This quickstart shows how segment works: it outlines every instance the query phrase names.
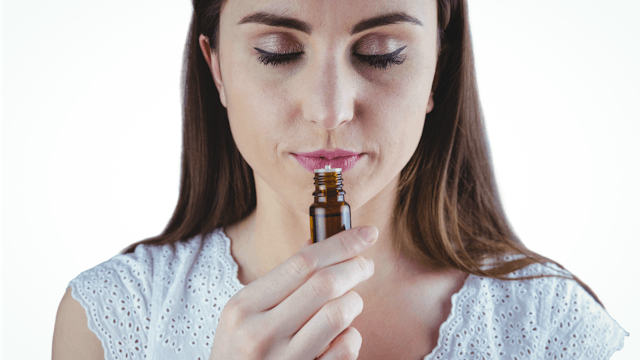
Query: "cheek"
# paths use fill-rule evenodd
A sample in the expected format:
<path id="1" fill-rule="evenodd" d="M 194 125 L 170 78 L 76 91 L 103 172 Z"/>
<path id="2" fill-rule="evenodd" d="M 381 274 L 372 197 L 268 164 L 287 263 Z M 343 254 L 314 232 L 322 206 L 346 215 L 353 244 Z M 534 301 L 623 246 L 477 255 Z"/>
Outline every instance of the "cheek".
<path id="1" fill-rule="evenodd" d="M 365 120 L 366 124 L 363 129 L 366 138 L 378 144 L 379 148 L 378 158 L 376 162 L 380 173 L 392 177 L 398 174 L 410 160 L 414 153 L 422 136 L 426 113 L 426 108 L 430 91 L 431 79 L 426 74 L 415 71 L 413 77 L 403 77 L 391 85 L 376 93 L 370 92 L 366 107 L 369 113 Z"/>
<path id="2" fill-rule="evenodd" d="M 369 113 L 365 120 L 367 124 L 364 130 L 369 137 L 380 144 L 380 151 L 381 161 L 398 163 L 403 161 L 407 162 L 413 154 L 421 137 L 426 114 L 426 109 L 430 92 L 431 78 L 428 71 L 416 70 L 410 72 L 413 76 L 403 76 L 384 87 L 379 87 L 367 94 L 365 107 Z"/>
<path id="3" fill-rule="evenodd" d="M 379 122 L 379 124 L 371 129 L 370 137 L 379 144 L 380 151 L 379 156 L 380 165 L 386 169 L 391 173 L 399 172 L 406 164 L 413 155 L 416 149 L 421 137 L 424 125 L 425 117 L 425 113 L 408 112 L 406 108 L 397 108 L 398 112 L 387 118 Z"/>
<path id="4" fill-rule="evenodd" d="M 286 114 L 284 115 L 286 104 L 283 99 L 285 96 L 277 91 L 265 90 L 265 86 L 259 82 L 257 78 L 247 73 L 246 69 L 236 69 L 240 71 L 233 71 L 229 78 L 235 79 L 225 88 L 228 104 L 227 109 L 232 133 L 235 142 L 244 158 L 254 170 L 258 171 L 267 164 L 272 169 L 277 163 L 277 146 L 287 134 Z"/>

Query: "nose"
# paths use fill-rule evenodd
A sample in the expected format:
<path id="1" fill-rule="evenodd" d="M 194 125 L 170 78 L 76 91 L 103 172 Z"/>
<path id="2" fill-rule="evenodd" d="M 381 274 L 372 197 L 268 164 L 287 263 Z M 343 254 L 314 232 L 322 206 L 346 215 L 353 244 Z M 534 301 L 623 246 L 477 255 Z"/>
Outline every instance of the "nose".
<path id="1" fill-rule="evenodd" d="M 353 85 L 347 68 L 339 65 L 339 60 L 334 56 L 328 56 L 317 58 L 306 70 L 305 75 L 300 80 L 304 82 L 302 96 L 303 115 L 306 120 L 326 130 L 331 130 L 351 120 L 354 114 L 354 98 Z"/>

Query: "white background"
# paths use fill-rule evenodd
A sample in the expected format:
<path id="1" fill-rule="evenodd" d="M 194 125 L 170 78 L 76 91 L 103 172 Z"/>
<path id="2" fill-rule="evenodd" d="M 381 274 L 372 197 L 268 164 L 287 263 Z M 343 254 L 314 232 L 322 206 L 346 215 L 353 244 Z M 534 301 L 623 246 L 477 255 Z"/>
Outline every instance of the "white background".
<path id="1" fill-rule="evenodd" d="M 6 359 L 49 359 L 56 309 L 69 281 L 81 272 L 117 254 L 126 245 L 161 232 L 172 214 L 178 195 L 181 145 L 180 77 L 182 53 L 191 14 L 190 1 L 82 1 L 78 0 L 5 1 L 2 15 L 3 65 L 3 143 L 2 353 Z M 519 235 L 530 248 L 560 262 L 590 285 L 604 303 L 608 311 L 631 335 L 613 359 L 634 359 L 640 351 L 640 312 L 637 307 L 639 278 L 638 262 L 640 213 L 639 164 L 640 32 L 637 17 L 640 11 L 639 1 L 506 1 L 471 1 L 470 14 L 479 85 L 496 175 L 507 216 Z"/>

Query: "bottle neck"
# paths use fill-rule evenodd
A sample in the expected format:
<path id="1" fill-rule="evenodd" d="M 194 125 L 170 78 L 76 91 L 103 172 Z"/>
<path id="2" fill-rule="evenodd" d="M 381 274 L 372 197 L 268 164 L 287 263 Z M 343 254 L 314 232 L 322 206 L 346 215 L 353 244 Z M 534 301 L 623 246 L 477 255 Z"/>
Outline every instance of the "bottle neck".
<path id="1" fill-rule="evenodd" d="M 318 203 L 331 202 L 344 202 L 344 197 L 345 193 L 342 187 L 342 178 L 341 173 L 335 172 L 325 172 L 323 173 L 315 173 L 315 182 L 314 201 Z"/>

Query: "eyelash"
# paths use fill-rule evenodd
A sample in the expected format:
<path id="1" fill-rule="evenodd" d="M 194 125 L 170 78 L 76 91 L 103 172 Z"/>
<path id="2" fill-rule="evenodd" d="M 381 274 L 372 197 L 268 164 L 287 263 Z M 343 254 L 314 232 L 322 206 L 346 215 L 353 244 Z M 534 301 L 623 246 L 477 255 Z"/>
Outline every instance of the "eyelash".
<path id="1" fill-rule="evenodd" d="M 404 46 L 391 53 L 380 55 L 370 55 L 354 54 L 361 62 L 366 63 L 370 66 L 379 69 L 385 69 L 391 65 L 399 65 L 403 63 L 406 58 L 406 55 L 398 55 L 407 46 Z M 253 48 L 261 54 L 258 58 L 259 62 L 265 65 L 277 66 L 282 64 L 286 64 L 296 60 L 304 52 L 288 53 L 271 53 L 258 48 Z"/>

